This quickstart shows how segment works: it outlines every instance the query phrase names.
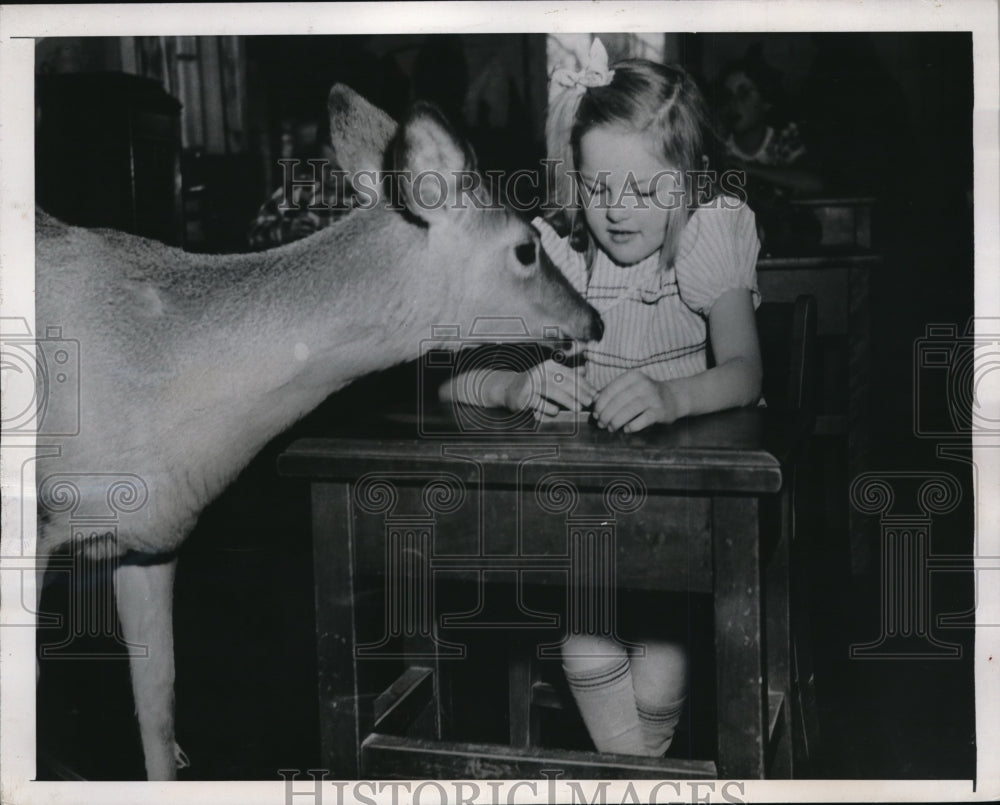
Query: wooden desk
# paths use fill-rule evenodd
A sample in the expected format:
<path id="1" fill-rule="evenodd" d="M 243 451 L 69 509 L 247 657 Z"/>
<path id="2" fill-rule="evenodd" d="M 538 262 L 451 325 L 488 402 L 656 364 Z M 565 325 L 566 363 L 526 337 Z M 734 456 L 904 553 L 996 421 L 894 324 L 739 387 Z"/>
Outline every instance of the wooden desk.
<path id="1" fill-rule="evenodd" d="M 459 433 L 448 411 L 429 412 L 437 438 L 419 439 L 417 417 L 403 415 L 296 442 L 279 458 L 279 471 L 311 482 L 323 766 L 337 778 L 541 777 L 541 769 L 563 768 L 566 777 L 697 777 L 758 778 L 791 774 L 790 680 L 787 572 L 791 517 L 777 517 L 786 527 L 762 531 L 764 511 L 788 515 L 788 479 L 809 423 L 763 409 L 746 409 L 701 417 L 633 435 L 609 434 L 584 422 L 574 435 L 563 426 L 508 433 Z M 698 591 L 713 594 L 719 723 L 717 760 L 623 758 L 591 753 L 422 740 L 389 734 L 409 691 L 434 687 L 434 670 L 462 649 L 438 640 L 433 575 L 442 571 L 478 577 L 489 569 L 515 573 L 561 570 L 592 585 L 598 605 L 610 601 L 616 587 Z M 383 637 L 361 633 L 356 601 L 363 576 L 382 577 L 386 588 Z M 365 695 L 365 677 L 377 672 L 377 659 L 406 657 L 412 666 L 382 695 Z M 434 738 L 448 737 L 439 717 L 431 730 Z"/>

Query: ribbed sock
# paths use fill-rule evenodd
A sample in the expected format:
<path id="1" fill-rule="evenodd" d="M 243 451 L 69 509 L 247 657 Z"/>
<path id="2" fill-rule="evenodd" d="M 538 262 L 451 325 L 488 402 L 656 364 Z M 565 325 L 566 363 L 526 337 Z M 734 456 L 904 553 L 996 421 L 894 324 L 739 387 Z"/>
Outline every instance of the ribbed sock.
<path id="1" fill-rule="evenodd" d="M 646 750 L 645 754 L 656 757 L 662 756 L 670 746 L 685 703 L 684 698 L 664 706 L 659 706 L 648 703 L 636 696 L 636 707 Z"/>
<path id="2" fill-rule="evenodd" d="M 628 656 L 623 650 L 620 657 L 610 658 L 594 658 L 589 667 L 581 668 L 582 663 L 578 660 L 574 663 L 575 669 L 571 670 L 564 665 L 567 680 L 585 724 L 598 751 L 612 753 L 638 755 L 646 754 L 646 744 L 636 705 Z"/>
<path id="3" fill-rule="evenodd" d="M 662 756 L 670 745 L 684 706 L 687 690 L 688 663 L 687 652 L 681 644 L 670 641 L 651 640 L 644 643 L 644 651 L 632 650 L 630 657 L 636 703 L 647 754 L 654 756 Z"/>

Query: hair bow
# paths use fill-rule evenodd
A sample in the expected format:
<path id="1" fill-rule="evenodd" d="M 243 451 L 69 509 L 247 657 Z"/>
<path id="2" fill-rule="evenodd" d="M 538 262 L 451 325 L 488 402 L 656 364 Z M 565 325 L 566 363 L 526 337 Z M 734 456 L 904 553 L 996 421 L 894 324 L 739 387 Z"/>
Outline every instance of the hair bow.
<path id="1" fill-rule="evenodd" d="M 552 75 L 550 85 L 551 93 L 570 90 L 575 94 L 582 94 L 587 88 L 605 86 L 611 83 L 616 71 L 608 68 L 608 54 L 603 44 L 599 38 L 595 38 L 591 45 L 588 62 L 578 71 L 562 68 L 555 70 Z"/>
<path id="2" fill-rule="evenodd" d="M 548 113 L 546 123 L 546 140 L 548 156 L 553 162 L 554 173 L 550 189 L 552 201 L 559 207 L 572 208 L 576 207 L 576 191 L 572 174 L 574 162 L 570 138 L 578 106 L 586 90 L 591 87 L 607 86 L 612 81 L 615 71 L 608 69 L 608 54 L 599 38 L 595 38 L 592 43 L 587 64 L 579 71 L 561 68 L 553 72 L 549 85 Z"/>

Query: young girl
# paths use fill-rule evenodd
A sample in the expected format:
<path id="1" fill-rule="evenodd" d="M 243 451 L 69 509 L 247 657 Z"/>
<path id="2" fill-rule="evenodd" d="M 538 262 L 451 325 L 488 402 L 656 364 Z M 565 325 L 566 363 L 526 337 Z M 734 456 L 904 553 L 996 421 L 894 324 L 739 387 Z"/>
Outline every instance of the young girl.
<path id="1" fill-rule="evenodd" d="M 549 361 L 524 373 L 482 370 L 452 379 L 442 390 L 443 398 L 520 410 L 530 406 L 540 418 L 591 406 L 596 424 L 609 430 L 631 432 L 687 416 L 758 403 L 761 390 L 761 368 L 754 313 L 759 303 L 755 267 L 759 246 L 752 212 L 732 197 L 710 196 L 694 171 L 702 168 L 703 132 L 708 126 L 704 102 L 693 80 L 684 71 L 643 60 L 626 60 L 609 69 L 602 44 L 595 40 L 590 63 L 581 72 L 556 71 L 550 89 L 549 150 L 579 174 L 574 196 L 560 187 L 567 204 L 562 232 L 539 218 L 534 222 L 548 256 L 601 313 L 606 327 L 602 341 L 585 346 L 585 365 L 575 371 Z M 686 697 L 687 656 L 681 645 L 650 639 L 638 650 L 603 635 L 570 634 L 563 647 L 563 668 L 595 746 L 602 752 L 658 756 L 668 749 Z M 709 369 L 709 338 L 715 363 Z"/>

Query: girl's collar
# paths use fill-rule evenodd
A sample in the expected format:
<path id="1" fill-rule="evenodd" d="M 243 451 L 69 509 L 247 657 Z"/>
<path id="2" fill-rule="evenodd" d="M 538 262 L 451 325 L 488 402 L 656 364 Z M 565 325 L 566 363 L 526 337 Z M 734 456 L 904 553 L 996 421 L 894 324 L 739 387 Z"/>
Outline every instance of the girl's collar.
<path id="1" fill-rule="evenodd" d="M 661 249 L 659 249 L 647 257 L 635 263 L 627 265 L 622 265 L 617 263 L 605 252 L 601 249 L 597 248 L 599 258 L 608 266 L 617 271 L 632 272 L 639 274 L 643 274 L 648 270 L 657 269 L 658 271 Z"/>

